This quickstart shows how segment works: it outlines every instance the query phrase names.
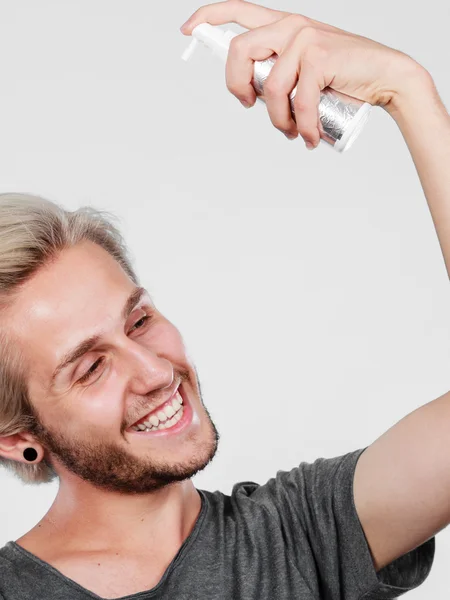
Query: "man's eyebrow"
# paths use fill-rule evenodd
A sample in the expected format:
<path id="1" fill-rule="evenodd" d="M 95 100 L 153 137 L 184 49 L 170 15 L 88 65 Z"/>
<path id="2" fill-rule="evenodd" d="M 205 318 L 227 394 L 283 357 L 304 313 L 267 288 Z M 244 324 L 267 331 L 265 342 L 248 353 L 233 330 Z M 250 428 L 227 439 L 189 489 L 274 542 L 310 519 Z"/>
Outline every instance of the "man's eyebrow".
<path id="1" fill-rule="evenodd" d="M 50 388 L 54 384 L 56 377 L 68 366 L 73 363 L 96 346 L 102 337 L 99 335 L 94 335 L 82 341 L 74 348 L 70 350 L 65 354 L 53 373 L 50 384 Z M 122 320 L 126 320 L 138 303 L 148 292 L 142 287 L 135 288 L 126 301 L 121 314 Z"/>
<path id="2" fill-rule="evenodd" d="M 130 295 L 126 302 L 122 312 L 122 320 L 126 320 L 139 302 L 147 293 L 145 289 L 141 287 L 136 287 Z"/>

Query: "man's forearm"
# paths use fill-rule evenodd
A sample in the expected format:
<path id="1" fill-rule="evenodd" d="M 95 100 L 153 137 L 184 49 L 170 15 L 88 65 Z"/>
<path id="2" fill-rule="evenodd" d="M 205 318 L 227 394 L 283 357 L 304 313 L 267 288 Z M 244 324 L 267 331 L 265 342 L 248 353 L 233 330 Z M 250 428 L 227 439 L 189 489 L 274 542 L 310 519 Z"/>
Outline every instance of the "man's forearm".
<path id="1" fill-rule="evenodd" d="M 447 271 L 450 277 L 450 117 L 438 94 L 430 76 L 423 71 L 410 86 L 396 97 L 387 109 L 397 123 L 411 152 L 431 213 L 445 261 Z"/>

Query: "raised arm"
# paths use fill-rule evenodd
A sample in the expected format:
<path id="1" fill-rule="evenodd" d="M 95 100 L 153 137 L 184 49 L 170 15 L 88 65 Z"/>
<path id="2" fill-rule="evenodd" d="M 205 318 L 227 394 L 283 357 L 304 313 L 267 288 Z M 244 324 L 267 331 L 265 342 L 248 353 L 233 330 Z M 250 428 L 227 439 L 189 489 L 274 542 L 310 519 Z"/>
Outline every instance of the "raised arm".
<path id="1" fill-rule="evenodd" d="M 450 119 L 438 95 L 430 75 L 410 57 L 372 41 L 296 15 L 275 11 L 239 0 L 230 0 L 203 7 L 197 11 L 181 29 L 187 36 L 198 23 L 207 22 L 215 25 L 236 22 L 251 30 L 233 40 L 227 64 L 227 86 L 246 106 L 255 103 L 255 92 L 250 84 L 254 60 L 263 60 L 275 52 L 279 57 L 265 85 L 267 108 L 273 124 L 290 138 L 301 135 L 307 144 L 314 147 L 319 143 L 318 108 L 320 90 L 328 86 L 338 91 L 385 108 L 400 127 L 415 162 L 435 224 L 448 270 L 450 270 Z M 381 568 L 424 542 L 450 522 L 450 393 L 417 410 L 402 420 L 376 441 L 362 454 L 357 466 L 354 484 L 355 505 L 377 568 Z M 296 84 L 295 121 L 291 117 L 288 96 Z"/>
<path id="2" fill-rule="evenodd" d="M 381 567 L 420 544 L 450 523 L 450 391 L 440 398 L 414 411 L 378 439 L 363 453 L 357 466 L 354 489 L 356 507 L 377 567 Z M 450 118 L 433 85 L 426 78 L 409 94 L 398 96 L 388 109 L 398 124 L 412 154 L 431 212 L 449 275 L 450 271 Z"/>

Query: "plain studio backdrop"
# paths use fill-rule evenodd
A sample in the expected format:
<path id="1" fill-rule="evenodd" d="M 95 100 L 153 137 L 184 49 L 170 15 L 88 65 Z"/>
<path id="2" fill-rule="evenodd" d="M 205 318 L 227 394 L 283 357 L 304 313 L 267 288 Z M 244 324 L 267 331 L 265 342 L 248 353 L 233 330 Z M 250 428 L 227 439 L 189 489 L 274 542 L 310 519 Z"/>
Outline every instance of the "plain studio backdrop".
<path id="1" fill-rule="evenodd" d="M 247 111 L 224 88 L 224 66 L 201 47 L 187 65 L 179 59 L 188 42 L 177 29 L 198 6 L 194 1 L 174 2 L 99 0 L 1 0 L 0 5 L 0 190 L 37 193 L 73 209 L 85 203 L 114 212 L 119 217 L 140 275 L 159 308 L 179 327 L 199 370 L 205 401 L 222 435 L 220 450 L 213 464 L 195 480 L 198 487 L 229 492 L 236 481 L 253 480 L 262 483 L 279 471 L 322 456 L 333 457 L 366 446 L 409 412 L 449 390 L 450 289 L 438 243 L 414 166 L 396 125 L 382 109 L 375 109 L 365 130 L 350 151 L 342 156 L 323 145 L 309 153 L 301 141 L 291 142 L 271 127 L 263 105 Z M 449 9 L 448 2 L 405 3 L 380 0 L 376 3 L 273 0 L 271 7 L 299 12 L 406 51 L 431 71 L 444 102 L 450 100 L 447 44 Z M 25 533 L 46 512 L 56 492 L 56 484 L 28 487 L 1 471 L 0 545 Z M 449 586 L 450 534 L 446 530 L 438 536 L 434 569 L 426 583 L 407 597 L 418 600 L 447 598 Z"/>

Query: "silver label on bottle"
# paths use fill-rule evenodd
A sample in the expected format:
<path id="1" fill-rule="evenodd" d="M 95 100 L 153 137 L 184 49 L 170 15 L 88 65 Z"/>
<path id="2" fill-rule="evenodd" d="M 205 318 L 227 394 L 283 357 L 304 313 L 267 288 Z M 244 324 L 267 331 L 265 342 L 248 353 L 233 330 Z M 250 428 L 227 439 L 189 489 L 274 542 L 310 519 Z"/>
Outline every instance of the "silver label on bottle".
<path id="1" fill-rule="evenodd" d="M 320 93 L 319 112 L 319 118 L 321 125 L 321 138 L 332 145 L 341 139 L 350 123 L 363 104 L 363 102 L 327 88 Z M 276 57 L 272 57 L 262 61 L 256 61 L 254 67 L 254 75 L 252 83 L 258 96 L 264 101 L 264 85 L 275 63 Z M 291 111 L 295 120 L 294 102 L 296 91 L 295 87 L 290 96 Z"/>

